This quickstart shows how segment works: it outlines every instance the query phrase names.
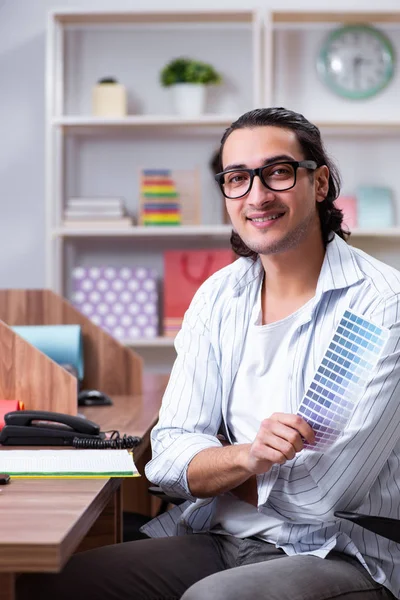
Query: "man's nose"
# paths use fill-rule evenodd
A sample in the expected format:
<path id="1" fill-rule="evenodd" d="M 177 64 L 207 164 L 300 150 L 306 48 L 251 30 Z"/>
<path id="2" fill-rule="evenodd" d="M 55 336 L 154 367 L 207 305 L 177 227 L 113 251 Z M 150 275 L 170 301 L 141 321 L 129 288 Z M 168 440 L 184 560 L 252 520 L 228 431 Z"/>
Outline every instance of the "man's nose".
<path id="1" fill-rule="evenodd" d="M 248 199 L 251 204 L 256 205 L 261 205 L 267 202 L 272 202 L 275 198 L 275 193 L 264 185 L 261 180 L 260 177 L 256 175 L 254 178 L 252 187 L 250 191 Z"/>

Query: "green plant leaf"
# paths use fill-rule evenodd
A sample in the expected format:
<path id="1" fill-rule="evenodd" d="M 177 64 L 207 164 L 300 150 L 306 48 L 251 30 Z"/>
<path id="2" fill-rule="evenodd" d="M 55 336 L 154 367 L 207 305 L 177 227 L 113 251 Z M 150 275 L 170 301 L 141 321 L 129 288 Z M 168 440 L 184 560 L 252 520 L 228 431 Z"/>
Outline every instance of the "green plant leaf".
<path id="1" fill-rule="evenodd" d="M 167 87 L 177 83 L 217 84 L 221 82 L 222 79 L 220 74 L 216 71 L 212 65 L 184 57 L 180 57 L 169 62 L 162 70 L 160 76 L 160 80 L 162 85 Z"/>

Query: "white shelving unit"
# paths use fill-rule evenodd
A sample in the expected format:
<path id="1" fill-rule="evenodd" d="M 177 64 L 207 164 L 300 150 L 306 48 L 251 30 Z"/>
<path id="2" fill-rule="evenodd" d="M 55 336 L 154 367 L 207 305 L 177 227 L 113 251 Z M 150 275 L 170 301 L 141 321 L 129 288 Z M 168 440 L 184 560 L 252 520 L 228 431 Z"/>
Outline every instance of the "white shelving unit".
<path id="1" fill-rule="evenodd" d="M 400 116 L 398 110 L 400 83 L 399 73 L 383 93 L 366 102 L 345 101 L 331 93 L 318 78 L 314 64 L 323 38 L 333 28 L 342 23 L 371 23 L 388 34 L 400 57 L 400 12 L 270 11 L 266 10 L 220 11 L 78 11 L 72 10 L 50 12 L 48 23 L 46 141 L 47 286 L 66 296 L 70 295 L 69 272 L 76 265 L 141 265 L 154 267 L 162 280 L 162 250 L 174 248 L 227 247 L 231 229 L 223 221 L 223 204 L 208 164 L 225 128 L 243 112 L 259 106 L 281 105 L 299 111 L 319 126 L 329 152 L 337 162 L 343 177 L 343 193 L 354 193 L 356 186 L 364 183 L 391 186 L 397 203 L 400 196 L 400 182 L 396 160 L 400 138 Z M 63 207 L 68 196 L 112 195 L 125 197 L 130 213 L 137 213 L 139 191 L 138 172 L 141 167 L 190 168 L 198 166 L 201 172 L 202 220 L 201 225 L 164 228 L 134 226 L 124 229 L 63 227 Z M 180 117 L 172 113 L 167 90 L 159 85 L 159 72 L 167 61 L 180 55 L 189 55 L 211 63 L 223 74 L 224 83 L 211 92 L 206 114 L 196 119 Z M 128 117 L 115 119 L 91 116 L 91 90 L 96 81 L 103 76 L 116 76 L 128 89 Z M 400 227 L 387 230 L 356 230 L 352 232 L 351 243 L 400 268 L 399 239 Z M 142 354 L 149 369 L 168 371 L 174 356 L 173 339 L 161 337 L 147 340 L 125 340 Z"/>
<path id="2" fill-rule="evenodd" d="M 264 47 L 264 60 L 265 70 L 263 99 L 265 105 L 285 106 L 303 114 L 320 128 L 327 150 L 338 165 L 342 176 L 342 194 L 354 195 L 359 185 L 389 186 L 393 192 L 398 223 L 400 224 L 400 180 L 397 175 L 396 157 L 400 140 L 400 116 L 397 107 L 400 90 L 400 78 L 398 70 L 393 80 L 384 91 L 374 97 L 364 101 L 347 100 L 332 93 L 319 78 L 316 66 L 317 57 L 325 38 L 334 28 L 347 24 L 367 24 L 377 27 L 390 38 L 396 54 L 400 57 L 400 11 L 336 11 L 323 8 L 319 10 L 274 10 L 265 14 L 266 31 Z M 353 230 L 349 243 L 400 269 L 399 236 L 399 227 L 394 227 L 387 230 Z"/>

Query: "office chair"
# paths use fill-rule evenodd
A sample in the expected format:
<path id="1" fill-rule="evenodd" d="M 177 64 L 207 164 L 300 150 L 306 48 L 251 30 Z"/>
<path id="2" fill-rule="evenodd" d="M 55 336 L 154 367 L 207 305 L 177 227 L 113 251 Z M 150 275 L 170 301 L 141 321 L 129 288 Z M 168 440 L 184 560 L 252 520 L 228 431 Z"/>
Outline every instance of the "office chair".
<path id="1" fill-rule="evenodd" d="M 153 518 L 139 513 L 124 511 L 123 514 L 123 542 L 149 538 L 147 535 L 140 532 L 140 528 Z M 161 488 L 157 486 L 152 486 L 148 488 L 149 492 L 160 499 L 161 503 L 156 516 L 159 516 L 168 510 L 170 504 L 177 505 L 181 504 L 186 501 L 183 498 L 166 495 Z"/>
<path id="2" fill-rule="evenodd" d="M 353 522 L 364 528 L 377 534 L 383 537 L 385 537 L 397 543 L 400 543 L 400 520 L 384 517 L 380 517 L 347 511 L 335 511 L 334 515 L 339 518 L 345 519 Z"/>
<path id="3" fill-rule="evenodd" d="M 368 530 L 393 541 L 400 544 L 400 520 L 384 517 L 380 517 L 347 511 L 335 511 L 334 515 L 339 518 L 348 520 Z M 133 513 L 124 513 L 124 541 L 129 541 L 133 539 L 137 539 L 146 538 L 147 536 L 139 532 L 139 527 L 143 525 L 153 518 Z M 156 516 L 159 516 L 167 510 L 171 504 L 176 505 L 182 504 L 185 500 L 180 497 L 169 496 L 159 486 L 150 486 L 147 491 L 162 500 Z"/>
<path id="4" fill-rule="evenodd" d="M 152 486 L 148 488 L 148 492 L 159 498 L 161 502 L 157 515 L 158 516 L 164 513 L 172 503 L 174 505 L 179 505 L 185 502 L 185 499 L 180 497 L 171 496 L 163 492 L 161 488 L 157 486 Z"/>
<path id="5" fill-rule="evenodd" d="M 335 511 L 334 515 L 339 518 L 345 519 L 353 522 L 364 528 L 400 544 L 400 520 L 384 517 L 380 517 L 345 511 Z M 161 504 L 157 516 L 159 516 L 167 510 L 170 504 L 179 505 L 186 501 L 183 498 L 170 496 L 164 493 L 160 487 L 152 486 L 147 490 L 152 494 L 161 499 Z"/>
<path id="6" fill-rule="evenodd" d="M 385 537 L 397 543 L 400 543 L 400 520 L 384 517 L 380 517 L 345 511 L 335 511 L 334 515 L 339 518 L 351 521 L 366 529 Z M 150 486 L 148 491 L 160 499 L 161 503 L 157 516 L 163 514 L 171 504 L 176 505 L 182 504 L 185 500 L 180 497 L 174 497 L 167 494 L 158 486 Z"/>

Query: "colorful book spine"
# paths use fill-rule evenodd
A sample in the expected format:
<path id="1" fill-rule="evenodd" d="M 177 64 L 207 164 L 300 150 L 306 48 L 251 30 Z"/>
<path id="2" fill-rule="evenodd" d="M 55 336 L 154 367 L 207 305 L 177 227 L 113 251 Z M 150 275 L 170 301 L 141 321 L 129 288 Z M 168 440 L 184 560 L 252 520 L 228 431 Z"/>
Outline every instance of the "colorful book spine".
<path id="1" fill-rule="evenodd" d="M 142 174 L 143 174 L 140 192 L 143 201 L 141 205 L 141 221 L 143 225 L 162 226 L 180 225 L 182 221 L 181 216 L 181 209 L 178 192 L 174 181 L 169 170 L 159 169 L 145 169 Z"/>

